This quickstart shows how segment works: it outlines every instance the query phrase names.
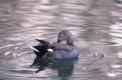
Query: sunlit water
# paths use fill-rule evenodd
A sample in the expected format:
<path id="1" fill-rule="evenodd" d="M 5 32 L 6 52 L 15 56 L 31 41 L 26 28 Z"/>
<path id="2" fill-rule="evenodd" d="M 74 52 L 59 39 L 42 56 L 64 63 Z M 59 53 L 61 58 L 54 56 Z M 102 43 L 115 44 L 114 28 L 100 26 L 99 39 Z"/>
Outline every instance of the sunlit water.
<path id="1" fill-rule="evenodd" d="M 121 80 L 122 78 L 122 4 L 122 0 L 0 0 L 0 80 Z M 27 45 L 35 45 L 38 43 L 34 39 L 38 38 L 50 41 L 56 41 L 57 34 L 63 29 L 70 30 L 73 34 L 75 39 L 75 43 L 81 50 L 80 56 L 78 60 L 70 59 L 72 60 L 60 60 L 53 63 L 49 61 L 49 64 L 40 62 L 40 65 L 31 67 L 32 64 L 35 58 L 35 55 L 32 50 L 27 47 Z"/>

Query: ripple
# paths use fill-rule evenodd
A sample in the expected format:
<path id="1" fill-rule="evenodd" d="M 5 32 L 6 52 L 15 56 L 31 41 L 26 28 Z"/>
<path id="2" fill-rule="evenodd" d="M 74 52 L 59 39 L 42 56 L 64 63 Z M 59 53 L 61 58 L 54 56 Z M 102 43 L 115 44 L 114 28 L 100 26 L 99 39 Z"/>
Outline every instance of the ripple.
<path id="1" fill-rule="evenodd" d="M 112 41 L 118 43 L 115 45 L 122 45 L 122 41 L 121 43 L 122 37 L 122 32 L 121 34 L 122 28 L 122 23 L 118 22 L 117 23 L 110 26 L 111 30 L 111 31 L 110 35 L 114 36 L 112 37 Z"/>
<path id="2" fill-rule="evenodd" d="M 118 58 L 122 58 L 122 52 L 119 52 L 118 54 L 117 52 Z"/>
<path id="3" fill-rule="evenodd" d="M 9 52 L 5 52 L 4 55 L 6 56 L 12 53 L 12 51 L 7 51 Z"/>
<path id="4" fill-rule="evenodd" d="M 17 0 L 11 1 L 5 0 L 4 4 L 4 0 L 3 0 L 1 1 L 0 2 L 0 8 L 1 6 L 0 13 L 0 19 L 1 17 L 0 24 L 1 24 L 0 29 L 0 39 L 1 37 L 0 44 L 0 51 L 1 49 L 0 56 L 0 77 L 5 77 L 5 80 L 9 80 L 7 79 L 14 80 L 31 80 L 29 79 L 36 80 L 45 80 L 43 79 L 50 80 L 65 79 L 78 80 L 93 79 L 97 80 L 102 79 L 108 79 L 108 77 L 117 78 L 122 75 L 122 69 L 121 60 L 117 60 L 122 58 L 122 51 L 117 48 L 118 47 L 120 48 L 122 44 L 122 23 L 118 22 L 114 24 L 113 23 L 119 19 L 121 20 L 121 12 L 120 7 L 114 7 L 112 2 L 111 1 L 111 0 L 106 1 L 86 0 L 82 1 L 78 0 Z M 45 67 L 45 69 L 37 73 L 34 72 L 38 70 L 39 66 L 31 67 L 29 67 L 33 62 L 36 56 L 35 55 L 32 50 L 30 50 L 27 46 L 27 44 L 31 45 L 35 45 L 36 43 L 35 38 L 37 38 L 51 41 L 52 39 L 52 42 L 56 41 L 57 35 L 60 31 L 61 30 L 65 30 L 63 29 L 69 30 L 73 33 L 75 40 L 76 44 L 81 50 L 80 58 L 78 62 L 77 62 L 71 66 L 71 70 L 69 70 L 68 64 L 58 65 L 57 66 L 52 68 L 52 66 L 50 65 Z M 108 45 L 111 43 L 113 45 Z"/>
<path id="5" fill-rule="evenodd" d="M 117 76 L 117 73 L 108 73 L 106 74 L 110 77 L 114 77 Z"/>
<path id="6" fill-rule="evenodd" d="M 111 65 L 112 68 L 118 68 L 122 67 L 122 65 L 116 64 Z"/>
<path id="7" fill-rule="evenodd" d="M 10 47 L 15 45 L 12 44 L 9 44 L 5 45 L 1 47 L 0 48 L 5 48 Z"/>
<path id="8" fill-rule="evenodd" d="M 82 5 L 70 4 L 63 4 L 63 5 L 66 9 L 70 9 L 75 10 L 73 9 L 77 10 L 75 9 L 80 10 L 86 10 L 87 8 L 87 6 L 86 5 Z"/>

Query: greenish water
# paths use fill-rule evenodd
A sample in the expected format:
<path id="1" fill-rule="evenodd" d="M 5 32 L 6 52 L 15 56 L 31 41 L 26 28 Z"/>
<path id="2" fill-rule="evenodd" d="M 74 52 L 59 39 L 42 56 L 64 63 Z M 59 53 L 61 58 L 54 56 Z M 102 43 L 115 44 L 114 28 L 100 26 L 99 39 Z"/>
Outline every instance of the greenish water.
<path id="1" fill-rule="evenodd" d="M 122 7 L 121 0 L 15 0 L 9 1 L 11 0 L 0 0 L 0 80 L 121 80 L 122 78 L 122 22 Z M 61 60 L 56 60 L 55 62 L 44 60 L 38 60 L 39 64 L 36 66 L 31 67 L 35 59 L 35 55 L 32 50 L 30 50 L 26 45 L 35 45 L 37 44 L 34 39 L 38 38 L 50 41 L 55 41 L 59 32 L 65 29 L 71 31 L 73 34 L 75 39 L 75 43 L 81 51 L 79 59 Z"/>

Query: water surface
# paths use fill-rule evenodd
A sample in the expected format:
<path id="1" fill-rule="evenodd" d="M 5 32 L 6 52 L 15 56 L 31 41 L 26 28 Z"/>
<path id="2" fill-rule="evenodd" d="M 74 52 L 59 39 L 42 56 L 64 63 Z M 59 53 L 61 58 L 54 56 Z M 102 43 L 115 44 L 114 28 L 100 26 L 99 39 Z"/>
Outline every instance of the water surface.
<path id="1" fill-rule="evenodd" d="M 0 0 L 0 79 L 3 80 L 41 80 L 122 80 L 122 70 L 122 7 L 121 0 L 64 0 L 11 0 L 13 1 L 7 0 Z M 35 54 L 26 45 L 35 45 L 38 43 L 34 39 L 38 38 L 51 41 L 55 41 L 58 33 L 63 29 L 69 30 L 73 33 L 75 40 L 75 44 L 79 47 L 81 51 L 80 55 L 79 60 L 72 60 L 74 59 L 69 60 L 57 61 L 54 65 L 52 62 L 48 65 L 43 63 L 39 66 L 31 67 L 31 66 L 35 58 Z"/>

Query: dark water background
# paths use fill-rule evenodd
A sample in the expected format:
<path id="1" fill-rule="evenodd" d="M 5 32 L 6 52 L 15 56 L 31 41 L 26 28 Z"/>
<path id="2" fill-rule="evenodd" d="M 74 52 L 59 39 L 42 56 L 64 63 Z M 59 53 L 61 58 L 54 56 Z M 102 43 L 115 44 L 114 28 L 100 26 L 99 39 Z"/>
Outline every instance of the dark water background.
<path id="1" fill-rule="evenodd" d="M 122 0 L 0 0 L 0 80 L 122 80 Z M 35 56 L 33 52 L 27 46 L 27 44 L 31 45 L 35 45 L 36 43 L 34 39 L 37 38 L 43 39 L 51 41 L 51 40 L 56 39 L 57 35 L 60 31 L 65 29 L 69 30 L 74 34 L 75 40 L 76 45 L 81 49 L 80 58 L 76 61 L 68 60 L 60 61 L 53 65 L 51 64 L 45 67 L 45 69 L 37 73 L 34 72 L 38 70 L 38 66 L 30 67 L 34 60 Z"/>

